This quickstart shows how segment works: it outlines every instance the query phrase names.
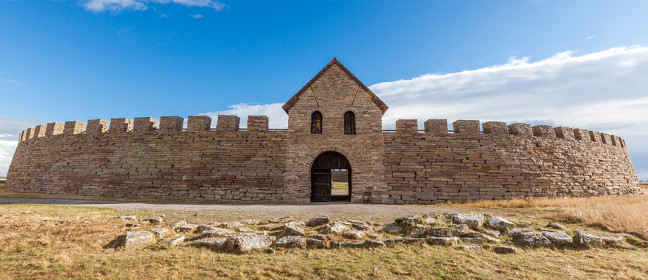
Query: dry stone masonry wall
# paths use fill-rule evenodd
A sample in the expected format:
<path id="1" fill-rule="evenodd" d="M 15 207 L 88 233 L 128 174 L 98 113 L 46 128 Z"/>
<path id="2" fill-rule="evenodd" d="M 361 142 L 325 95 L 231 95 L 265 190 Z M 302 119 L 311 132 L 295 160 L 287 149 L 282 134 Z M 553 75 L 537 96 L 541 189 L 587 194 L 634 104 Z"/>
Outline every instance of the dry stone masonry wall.
<path id="1" fill-rule="evenodd" d="M 268 129 L 267 116 L 249 116 L 246 130 L 241 130 L 238 116 L 219 116 L 212 131 L 212 119 L 207 116 L 188 116 L 187 129 L 183 130 L 183 118 L 174 116 L 128 119 L 76 121 L 40 125 L 22 132 L 8 174 L 6 187 L 16 191 L 115 197 L 225 201 L 310 202 L 311 196 L 311 170 L 319 155 L 337 153 L 338 163 L 328 163 L 332 169 L 346 169 L 350 165 L 349 199 L 354 202 L 379 203 L 429 203 L 526 197 L 574 197 L 604 195 L 631 195 L 640 193 L 639 183 L 624 140 L 616 136 L 589 130 L 518 123 L 486 122 L 482 124 L 477 120 L 459 120 L 452 123 L 453 130 L 449 132 L 447 119 L 432 119 L 424 122 L 424 131 L 419 131 L 417 119 L 397 120 L 395 132 L 382 130 L 382 116 L 389 107 L 335 58 L 283 106 L 289 117 L 287 130 Z M 313 113 L 322 117 L 318 134 L 311 131 Z M 345 131 L 345 117 L 348 113 L 353 115 L 353 132 Z"/>

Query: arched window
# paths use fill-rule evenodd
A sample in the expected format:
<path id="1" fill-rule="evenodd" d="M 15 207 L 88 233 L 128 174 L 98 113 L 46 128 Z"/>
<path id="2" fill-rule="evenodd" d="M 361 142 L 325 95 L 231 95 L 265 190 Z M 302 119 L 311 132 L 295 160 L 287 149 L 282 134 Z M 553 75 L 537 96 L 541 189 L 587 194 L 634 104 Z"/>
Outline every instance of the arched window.
<path id="1" fill-rule="evenodd" d="M 347 111 L 344 115 L 344 134 L 356 134 L 356 129 L 355 116 L 353 112 L 349 111 Z"/>
<path id="2" fill-rule="evenodd" d="M 311 133 L 314 134 L 322 134 L 322 127 L 323 119 L 322 114 L 318 111 L 316 111 L 312 113 L 311 118 Z"/>

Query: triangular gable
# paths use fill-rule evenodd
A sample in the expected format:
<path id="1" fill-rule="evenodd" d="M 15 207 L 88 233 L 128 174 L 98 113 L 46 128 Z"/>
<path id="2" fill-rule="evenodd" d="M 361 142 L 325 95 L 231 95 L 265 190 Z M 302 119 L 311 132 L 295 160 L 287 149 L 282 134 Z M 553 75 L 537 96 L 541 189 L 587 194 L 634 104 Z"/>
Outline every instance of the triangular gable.
<path id="1" fill-rule="evenodd" d="M 388 107 L 383 101 L 379 98 L 366 86 L 358 79 L 340 62 L 335 57 L 316 75 L 300 90 L 290 99 L 285 103 L 282 107 L 287 114 L 290 109 L 299 99 L 302 94 L 331 67 L 334 65 L 337 65 L 363 89 L 369 94 L 372 101 L 379 107 L 383 114 L 387 111 Z"/>

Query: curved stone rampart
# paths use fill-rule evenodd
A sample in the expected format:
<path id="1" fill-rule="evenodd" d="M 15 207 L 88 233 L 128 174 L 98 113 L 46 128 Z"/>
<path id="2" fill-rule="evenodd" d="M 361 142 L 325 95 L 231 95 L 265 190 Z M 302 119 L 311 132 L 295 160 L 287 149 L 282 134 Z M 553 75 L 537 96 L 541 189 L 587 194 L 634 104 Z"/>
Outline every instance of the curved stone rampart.
<path id="1" fill-rule="evenodd" d="M 189 116 L 186 131 L 183 127 L 184 119 L 179 117 L 162 117 L 159 122 L 153 118 L 90 120 L 86 124 L 78 121 L 40 125 L 22 132 L 9 170 L 6 187 L 16 191 L 115 197 L 232 201 L 291 201 L 304 202 L 310 188 L 287 186 L 286 171 L 289 147 L 287 130 L 269 130 L 267 116 L 249 116 L 246 130 L 239 129 L 239 117 L 219 115 L 215 130 L 210 129 L 212 119 L 205 116 Z M 641 192 L 637 176 L 622 138 L 604 133 L 563 127 L 493 122 L 481 122 L 461 120 L 454 122 L 452 131 L 447 130 L 447 120 L 428 120 L 419 132 L 417 120 L 397 120 L 395 132 L 383 132 L 384 156 L 386 190 L 360 184 L 352 178 L 354 191 L 365 196 L 361 200 L 376 203 L 427 203 L 524 197 L 565 197 L 607 195 L 632 195 Z M 362 174 L 363 163 L 356 163 L 353 174 Z"/>

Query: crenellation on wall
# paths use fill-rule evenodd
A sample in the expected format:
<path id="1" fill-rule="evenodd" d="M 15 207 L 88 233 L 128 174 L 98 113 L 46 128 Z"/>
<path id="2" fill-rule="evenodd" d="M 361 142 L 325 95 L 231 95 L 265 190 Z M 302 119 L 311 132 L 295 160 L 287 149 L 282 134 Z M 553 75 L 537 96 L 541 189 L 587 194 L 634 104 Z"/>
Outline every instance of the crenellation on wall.
<path id="1" fill-rule="evenodd" d="M 482 126 L 484 134 L 490 134 L 494 136 L 505 136 L 509 135 L 508 127 L 507 126 L 505 122 L 491 121 L 487 122 L 483 122 Z"/>
<path id="2" fill-rule="evenodd" d="M 135 133 L 144 133 L 157 130 L 158 122 L 158 120 L 154 118 L 150 117 L 140 117 L 134 119 L 134 123 L 133 130 L 131 130 Z"/>
<path id="3" fill-rule="evenodd" d="M 87 134 L 94 135 L 102 134 L 107 132 L 108 130 L 109 125 L 109 121 L 101 119 L 96 119 L 92 120 L 89 120 L 87 125 L 86 132 Z"/>
<path id="4" fill-rule="evenodd" d="M 28 128 L 27 130 L 27 134 L 26 138 L 27 140 L 35 138 L 34 137 L 34 128 Z"/>
<path id="5" fill-rule="evenodd" d="M 247 121 L 247 131 L 250 132 L 264 132 L 268 131 L 268 127 L 269 121 L 267 116 L 255 115 L 249 115 Z"/>
<path id="6" fill-rule="evenodd" d="M 599 133 L 601 141 L 601 143 L 606 144 L 612 145 L 611 144 L 611 142 L 610 135 L 606 133 Z"/>
<path id="7" fill-rule="evenodd" d="M 19 137 L 18 142 L 20 143 L 24 141 L 24 137 L 25 131 L 21 131 L 19 135 Z"/>
<path id="8" fill-rule="evenodd" d="M 218 119 L 216 129 L 216 131 L 239 131 L 240 127 L 240 119 L 238 116 L 234 115 L 218 115 Z"/>
<path id="9" fill-rule="evenodd" d="M 407 134 L 412 133 L 418 133 L 418 120 L 416 119 L 400 119 L 396 121 L 396 132 L 399 133 Z"/>
<path id="10" fill-rule="evenodd" d="M 45 137 L 46 129 L 47 126 L 45 125 L 37 125 L 34 130 L 34 138 L 36 138 Z"/>
<path id="11" fill-rule="evenodd" d="M 55 122 L 53 123 L 48 123 L 46 129 L 45 135 L 48 136 L 52 136 L 62 134 L 64 129 L 64 123 Z"/>
<path id="12" fill-rule="evenodd" d="M 522 123 L 514 123 L 510 125 L 508 125 L 509 132 L 510 134 L 525 137 L 529 137 L 533 136 L 533 130 L 530 124 Z"/>
<path id="13" fill-rule="evenodd" d="M 188 119 L 187 127 L 187 131 L 193 131 L 210 130 L 212 120 L 211 117 L 207 116 L 189 116 Z"/>
<path id="14" fill-rule="evenodd" d="M 112 118 L 110 122 L 108 133 L 115 133 L 113 134 L 122 133 L 126 133 L 132 131 L 133 127 L 133 121 L 132 119 L 124 118 Z"/>
<path id="15" fill-rule="evenodd" d="M 573 129 L 574 137 L 576 140 L 581 141 L 591 141 L 590 138 L 589 133 L 587 130 L 583 129 Z"/>
<path id="16" fill-rule="evenodd" d="M 593 143 L 594 142 L 600 143 L 601 141 L 600 133 L 599 133 L 595 131 L 588 131 L 589 133 L 590 139 Z"/>
<path id="17" fill-rule="evenodd" d="M 472 135 L 478 135 L 481 133 L 480 128 L 480 121 L 478 120 L 458 120 L 454 122 L 453 123 L 453 129 L 455 134 Z"/>
<path id="18" fill-rule="evenodd" d="M 552 139 L 556 139 L 556 135 L 554 130 L 552 126 L 546 125 L 537 125 L 532 127 L 533 133 L 534 136 Z"/>
<path id="19" fill-rule="evenodd" d="M 566 127 L 555 127 L 554 130 L 556 137 L 559 138 L 567 140 L 575 140 L 574 132 L 572 128 Z"/>
<path id="20" fill-rule="evenodd" d="M 63 134 L 67 135 L 80 134 L 84 132 L 85 130 L 85 122 L 77 121 L 66 121 L 64 125 Z"/>
<path id="21" fill-rule="evenodd" d="M 182 117 L 174 116 L 164 116 L 160 118 L 160 122 L 159 129 L 161 131 L 182 131 L 183 127 L 184 120 Z"/>
<path id="22" fill-rule="evenodd" d="M 447 119 L 429 119 L 424 122 L 424 124 L 425 132 L 432 135 L 440 136 L 447 135 L 448 133 Z"/>

